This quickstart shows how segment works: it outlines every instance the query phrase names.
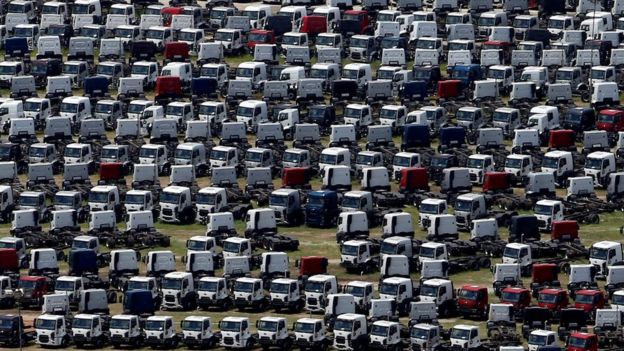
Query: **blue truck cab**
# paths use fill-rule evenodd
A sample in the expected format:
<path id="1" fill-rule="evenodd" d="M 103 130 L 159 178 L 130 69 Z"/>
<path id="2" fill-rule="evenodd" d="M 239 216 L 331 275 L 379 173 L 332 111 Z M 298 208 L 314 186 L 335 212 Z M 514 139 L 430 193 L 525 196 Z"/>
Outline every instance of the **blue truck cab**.
<path id="1" fill-rule="evenodd" d="M 469 65 L 457 65 L 453 66 L 450 70 L 450 79 L 459 80 L 462 82 L 462 87 L 465 88 L 471 86 L 474 82 L 483 78 L 483 72 L 481 66 L 478 64 L 471 64 Z"/>
<path id="2" fill-rule="evenodd" d="M 98 265 L 97 254 L 94 250 L 88 249 L 74 249 L 69 252 L 68 259 L 69 275 L 75 276 L 79 276 L 89 274 L 98 274 Z"/>
<path id="3" fill-rule="evenodd" d="M 338 215 L 340 211 L 338 204 L 338 196 L 335 191 L 327 190 L 322 190 L 318 191 L 309 192 L 305 209 L 306 225 L 312 227 L 330 227 L 336 225 Z"/>
<path id="4" fill-rule="evenodd" d="M 125 292 L 123 299 L 123 314 L 142 315 L 153 315 L 155 310 L 155 303 L 151 291 L 142 289 L 137 289 L 131 290 Z"/>
<path id="5" fill-rule="evenodd" d="M 425 147 L 425 148 L 430 147 L 430 140 L 429 127 L 426 125 L 422 125 L 410 124 L 404 126 L 404 127 L 401 145 L 401 151 L 408 151 L 411 149 Z"/>
<path id="6" fill-rule="evenodd" d="M 466 130 L 462 127 L 446 127 L 440 129 L 439 152 L 448 148 L 453 148 L 466 147 Z"/>

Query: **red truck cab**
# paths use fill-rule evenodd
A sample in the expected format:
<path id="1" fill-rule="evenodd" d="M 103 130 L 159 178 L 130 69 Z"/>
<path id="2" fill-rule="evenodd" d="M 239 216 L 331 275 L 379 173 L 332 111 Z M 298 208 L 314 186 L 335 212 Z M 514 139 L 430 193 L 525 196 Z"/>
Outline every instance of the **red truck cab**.
<path id="1" fill-rule="evenodd" d="M 317 256 L 308 256 L 304 257 L 301 257 L 296 263 L 299 269 L 300 277 L 308 277 L 319 274 L 323 274 L 327 273 L 328 261 L 327 257 Z"/>
<path id="2" fill-rule="evenodd" d="M 161 10 L 161 15 L 163 19 L 163 26 L 167 27 L 171 26 L 172 19 L 173 15 L 183 15 L 185 10 L 181 7 L 166 7 Z"/>
<path id="3" fill-rule="evenodd" d="M 511 174 L 506 172 L 486 172 L 483 185 L 483 192 L 490 193 L 512 193 L 513 191 L 510 180 Z"/>
<path id="4" fill-rule="evenodd" d="M 99 178 L 98 185 L 116 185 L 121 181 L 125 183 L 124 175 L 128 174 L 128 170 L 124 170 L 123 163 L 114 162 L 102 163 L 101 162 L 99 170 Z"/>
<path id="5" fill-rule="evenodd" d="M 502 54 L 503 64 L 509 61 L 511 57 L 511 52 L 513 47 L 511 42 L 503 41 L 485 41 L 482 46 L 482 50 L 501 50 Z"/>
<path id="6" fill-rule="evenodd" d="M 567 242 L 579 240 L 579 236 L 578 232 L 579 228 L 578 222 L 575 220 L 564 220 L 560 221 L 552 221 L 551 240 L 554 241 Z"/>
<path id="7" fill-rule="evenodd" d="M 568 307 L 569 303 L 568 291 L 561 289 L 544 289 L 539 291 L 538 298 L 538 306 L 548 308 L 554 315 L 558 315 L 561 310 Z"/>
<path id="8" fill-rule="evenodd" d="M 460 313 L 466 318 L 469 316 L 477 316 L 482 318 L 487 317 L 488 311 L 488 292 L 486 287 L 475 285 L 464 285 L 459 289 L 458 296 L 458 308 Z"/>
<path id="9" fill-rule="evenodd" d="M 48 278 L 39 276 L 20 276 L 18 283 L 18 288 L 23 292 L 20 300 L 21 308 L 31 306 L 41 307 L 43 303 L 43 296 L 53 292 L 49 283 Z"/>
<path id="10" fill-rule="evenodd" d="M 0 275 L 19 274 L 19 258 L 15 249 L 7 248 L 0 248 Z"/>
<path id="11" fill-rule="evenodd" d="M 517 287 L 509 287 L 502 290 L 500 302 L 513 305 L 515 311 L 519 312 L 519 313 L 531 304 L 531 293 L 529 289 Z"/>
<path id="12" fill-rule="evenodd" d="M 287 168 L 283 169 L 282 176 L 282 186 L 285 188 L 302 188 L 309 189 L 312 187 L 309 183 L 309 170 L 306 168 L 298 168 Z"/>
<path id="13" fill-rule="evenodd" d="M 367 11 L 359 10 L 346 10 L 342 16 L 342 20 L 353 20 L 359 23 L 360 32 L 355 34 L 366 34 L 368 30 L 371 25 L 369 16 Z"/>
<path id="14" fill-rule="evenodd" d="M 587 313 L 594 314 L 592 313 L 597 309 L 605 308 L 606 300 L 604 293 L 599 290 L 580 290 L 576 292 L 574 304 L 575 308 L 581 309 Z"/>
<path id="15" fill-rule="evenodd" d="M 556 286 L 560 286 L 558 275 L 559 269 L 557 265 L 553 263 L 540 263 L 532 265 L 532 277 L 531 288 L 534 297 L 538 297 L 538 293 L 545 288 L 550 287 Z"/>
<path id="16" fill-rule="evenodd" d="M 254 50 L 257 44 L 274 44 L 276 43 L 274 31 L 272 30 L 268 30 L 254 29 L 249 32 L 248 37 L 247 46 L 250 50 Z"/>
<path id="17" fill-rule="evenodd" d="M 567 340 L 566 347 L 566 351 L 598 351 L 598 338 L 595 334 L 579 332 L 572 332 Z"/>
<path id="18" fill-rule="evenodd" d="M 164 57 L 166 61 L 165 63 L 169 61 L 178 61 L 180 62 L 189 61 L 190 57 L 189 53 L 190 49 L 189 44 L 185 42 L 170 42 L 165 45 Z"/>
<path id="19" fill-rule="evenodd" d="M 455 98 L 459 97 L 462 93 L 462 80 L 445 80 L 438 82 L 437 93 L 439 101 L 440 100 Z"/>
<path id="20" fill-rule="evenodd" d="M 604 130 L 608 132 L 615 132 L 624 131 L 624 111 L 616 109 L 605 109 L 600 111 L 596 119 L 596 128 L 599 130 Z"/>
<path id="21" fill-rule="evenodd" d="M 418 191 L 429 191 L 429 182 L 427 170 L 426 168 L 413 167 L 409 167 L 401 170 L 401 175 L 399 187 L 399 191 L 403 193 L 412 193 Z"/>
<path id="22" fill-rule="evenodd" d="M 325 16 L 315 15 L 310 15 L 302 17 L 302 22 L 301 26 L 299 30 L 300 33 L 307 33 L 309 37 L 316 37 L 318 34 L 328 32 L 327 24 L 327 20 Z"/>
<path id="23" fill-rule="evenodd" d="M 572 130 L 560 129 L 562 130 L 554 130 L 550 131 L 549 140 L 549 150 L 553 149 L 554 150 L 568 150 L 575 147 L 575 132 Z"/>

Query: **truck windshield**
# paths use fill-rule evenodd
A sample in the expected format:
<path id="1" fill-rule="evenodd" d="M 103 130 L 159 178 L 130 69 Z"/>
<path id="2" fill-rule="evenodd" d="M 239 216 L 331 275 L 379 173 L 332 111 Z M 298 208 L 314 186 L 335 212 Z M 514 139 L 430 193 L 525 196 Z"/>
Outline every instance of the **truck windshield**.
<path id="1" fill-rule="evenodd" d="M 518 258 L 519 256 L 520 250 L 516 248 L 510 247 L 505 247 L 504 253 L 503 255 L 504 257 L 513 258 Z"/>
<path id="2" fill-rule="evenodd" d="M 206 291 L 213 292 L 217 291 L 218 287 L 218 282 L 214 281 L 201 281 L 200 279 L 198 286 L 198 290 L 201 291 Z"/>
<path id="3" fill-rule="evenodd" d="M 178 35 L 178 39 L 177 40 L 181 41 L 194 42 L 195 40 L 195 33 L 193 32 L 185 32 L 181 31 Z"/>
<path id="4" fill-rule="evenodd" d="M 471 158 L 469 158 L 467 162 L 467 168 L 480 169 L 483 167 L 484 161 L 483 159 Z"/>
<path id="5" fill-rule="evenodd" d="M 498 111 L 495 111 L 493 114 L 493 121 L 502 122 L 508 122 L 510 118 L 511 114 L 506 113 Z"/>
<path id="6" fill-rule="evenodd" d="M 248 117 L 253 117 L 254 112 L 254 108 L 250 107 L 239 106 L 236 114 L 237 116 Z"/>
<path id="7" fill-rule="evenodd" d="M 504 70 L 490 69 L 489 71 L 488 69 L 488 74 L 487 78 L 496 79 L 501 79 L 501 80 L 505 78 L 505 72 Z"/>
<path id="8" fill-rule="evenodd" d="M 347 285 L 346 289 L 346 293 L 352 295 L 356 297 L 362 297 L 364 296 L 365 288 L 361 286 L 357 286 Z"/>
<path id="9" fill-rule="evenodd" d="M 451 332 L 451 339 L 455 339 L 468 340 L 470 336 L 470 330 L 464 329 L 453 328 Z"/>
<path id="10" fill-rule="evenodd" d="M 394 76 L 395 71 L 393 70 L 389 70 L 381 69 L 377 71 L 377 79 L 380 79 L 391 80 Z"/>
<path id="11" fill-rule="evenodd" d="M 348 196 L 344 196 L 342 202 L 342 207 L 351 208 L 359 208 L 359 206 L 360 202 L 358 197 Z"/>
<path id="12" fill-rule="evenodd" d="M 468 200 L 458 199 L 456 202 L 455 207 L 455 211 L 470 211 L 472 206 L 472 200 Z"/>
<path id="13" fill-rule="evenodd" d="M 107 114 L 112 112 L 113 104 L 98 103 L 95 107 L 95 112 L 98 113 L 107 113 Z"/>
<path id="14" fill-rule="evenodd" d="M 82 329 L 91 329 L 92 321 L 91 319 L 81 318 L 75 318 L 73 321 L 72 326 L 73 328 Z"/>
<path id="15" fill-rule="evenodd" d="M 357 155 L 356 164 L 363 165 L 372 165 L 373 163 L 374 157 L 371 155 L 363 155 L 359 154 Z"/>
<path id="16" fill-rule="evenodd" d="M 352 321 L 350 321 L 338 319 L 335 323 L 334 328 L 335 330 L 342 331 L 351 331 L 352 329 Z"/>
<path id="17" fill-rule="evenodd" d="M 413 338 L 418 339 L 425 340 L 429 339 L 429 330 L 425 329 L 417 328 L 412 328 L 410 333 L 410 337 Z"/>
<path id="18" fill-rule="evenodd" d="M 18 287 L 21 289 L 27 290 L 31 290 L 35 288 L 36 286 L 36 281 L 32 280 L 22 280 L 20 279 L 18 283 Z M 12 246 L 7 246 L 6 243 L 3 243 L 3 246 L 0 247 L 5 248 L 15 248 L 11 245 Z"/>
<path id="19" fill-rule="evenodd" d="M 437 297 L 438 295 L 438 286 L 424 285 L 421 287 L 420 296 Z"/>
<path id="20" fill-rule="evenodd" d="M 501 303 L 502 301 L 509 302 L 518 302 L 520 299 L 520 294 L 515 292 L 507 292 L 503 291 L 501 298 Z"/>
<path id="21" fill-rule="evenodd" d="M 538 299 L 539 302 L 546 303 L 555 303 L 557 299 L 557 295 L 555 294 L 540 293 Z"/>
<path id="22" fill-rule="evenodd" d="M 148 75 L 149 73 L 149 66 L 145 65 L 134 64 L 133 66 L 132 64 L 132 69 L 131 74 L 144 75 Z"/>
<path id="23" fill-rule="evenodd" d="M 270 291 L 271 293 L 284 294 L 288 294 L 289 292 L 289 283 L 278 283 L 272 282 L 270 286 Z"/>
<path id="24" fill-rule="evenodd" d="M 496 25 L 496 19 L 495 17 L 491 17 L 481 16 L 478 21 L 478 26 L 483 27 L 492 27 Z M 448 20 L 447 18 L 447 22 L 448 24 Z"/>
<path id="25" fill-rule="evenodd" d="M 211 152 L 210 159 L 215 160 L 219 160 L 223 161 L 227 160 L 227 151 L 218 150 L 214 150 L 214 148 Z"/>
<path id="26" fill-rule="evenodd" d="M 248 41 L 251 42 L 264 42 L 268 40 L 268 35 L 265 33 L 250 33 L 248 37 Z"/>
<path id="27" fill-rule="evenodd" d="M 16 37 L 32 37 L 33 35 L 33 29 L 31 28 L 16 28 L 15 27 L 13 36 Z"/>
<path id="28" fill-rule="evenodd" d="M 317 78 L 324 79 L 328 76 L 327 75 L 328 70 L 324 69 L 314 68 L 316 69 L 311 69 L 310 73 L 310 77 L 313 78 Z"/>
<path id="29" fill-rule="evenodd" d="M 89 194 L 88 201 L 91 202 L 106 203 L 108 200 L 108 194 L 107 192 L 103 192 L 91 191 Z"/>
<path id="30" fill-rule="evenodd" d="M 182 329 L 188 331 L 202 331 L 203 322 L 201 321 L 195 321 L 183 320 L 182 323 Z"/>
<path id="31" fill-rule="evenodd" d="M 456 116 L 457 120 L 462 121 L 467 121 L 469 122 L 474 120 L 475 113 L 471 111 L 459 110 L 458 112 L 457 110 Z"/>
<path id="32" fill-rule="evenodd" d="M 305 286 L 305 292 L 322 293 L 324 290 L 324 282 L 309 281 L 309 279 Z"/>
<path id="33" fill-rule="evenodd" d="M 380 253 L 384 254 L 388 254 L 393 255 L 391 254 L 396 254 L 397 248 L 398 247 L 396 244 L 383 241 L 380 248 Z"/>
<path id="34" fill-rule="evenodd" d="M 56 328 L 56 320 L 50 319 L 37 318 L 36 321 L 36 329 L 55 330 Z"/>
<path id="35" fill-rule="evenodd" d="M 85 240 L 78 240 L 74 239 L 72 243 L 72 249 L 90 249 L 89 245 L 89 241 Z"/>
<path id="36" fill-rule="evenodd" d="M 164 31 L 158 30 L 148 30 L 146 34 L 146 39 L 154 39 L 158 40 L 162 39 L 164 35 Z"/>
<path id="37" fill-rule="evenodd" d="M 239 243 L 238 243 L 226 241 L 224 242 L 223 251 L 225 252 L 234 253 L 238 253 L 240 249 L 240 247 Z"/>
<path id="38" fill-rule="evenodd" d="M 355 118 L 359 119 L 360 118 L 362 114 L 362 110 L 361 109 L 353 108 L 347 108 L 344 113 L 344 118 Z"/>
<path id="39" fill-rule="evenodd" d="M 188 250 L 201 251 L 206 250 L 206 243 L 205 241 L 197 240 L 188 240 L 187 243 L 187 248 Z"/>
<path id="40" fill-rule="evenodd" d="M 556 80 L 563 81 L 567 81 L 572 80 L 573 76 L 573 71 L 569 70 L 558 70 L 556 74 Z"/>
<path id="41" fill-rule="evenodd" d="M 287 207 L 288 205 L 288 196 L 284 195 L 276 195 L 272 194 L 270 195 L 269 204 L 271 206 L 276 206 Z"/>
<path id="42" fill-rule="evenodd" d="M 148 288 L 148 282 L 146 281 L 139 281 L 129 280 L 128 283 L 127 289 L 128 291 L 133 290 L 147 290 Z"/>
<path id="43" fill-rule="evenodd" d="M 608 256 L 608 252 L 609 250 L 605 248 L 593 247 L 592 246 L 590 253 L 590 258 L 595 259 L 606 260 Z"/>
<path id="44" fill-rule="evenodd" d="M 90 14 L 89 7 L 91 6 L 88 4 L 74 4 L 72 7 L 72 13 L 75 14 Z"/>
<path id="45" fill-rule="evenodd" d="M 568 347 L 572 347 L 584 350 L 585 349 L 589 339 L 574 336 L 570 336 L 568 339 Z"/>
<path id="46" fill-rule="evenodd" d="M 145 326 L 145 330 L 159 331 L 163 331 L 164 329 L 164 321 L 161 321 L 147 320 Z"/>
<path id="47" fill-rule="evenodd" d="M 419 211 L 420 213 L 429 214 L 438 214 L 439 212 L 439 205 L 437 204 L 421 203 L 419 207 Z"/>
<path id="48" fill-rule="evenodd" d="M 426 49 L 431 50 L 436 48 L 436 41 L 432 40 L 424 40 L 422 39 L 417 41 L 416 46 L 417 49 Z"/>
<path id="49" fill-rule="evenodd" d="M 319 35 L 316 40 L 316 45 L 319 46 L 334 46 L 334 41 L 335 41 L 334 37 L 330 36 L 325 36 Z"/>
<path id="50" fill-rule="evenodd" d="M 114 148 L 104 148 L 102 149 L 101 158 L 108 159 L 112 159 L 114 160 L 118 158 L 118 150 Z"/>
<path id="51" fill-rule="evenodd" d="M 295 325 L 295 332 L 300 333 L 314 333 L 314 324 L 310 323 L 306 323 L 298 322 Z"/>
<path id="52" fill-rule="evenodd" d="M 380 118 L 385 119 L 392 119 L 392 120 L 396 119 L 397 114 L 398 110 L 386 109 L 382 108 L 380 112 Z"/>
<path id="53" fill-rule="evenodd" d="M 211 11 L 210 12 L 210 19 L 222 19 L 226 17 L 228 13 L 226 12 L 228 11 L 217 10 L 213 10 Z M 251 41 L 251 36 L 249 40 Z"/>
<path id="54" fill-rule="evenodd" d="M 200 105 L 199 110 L 199 115 L 212 115 L 216 114 L 216 106 L 214 105 Z"/>
<path id="55" fill-rule="evenodd" d="M 585 168 L 594 169 L 601 169 L 602 167 L 602 159 L 596 158 L 587 158 L 585 164 Z"/>
<path id="56" fill-rule="evenodd" d="M 591 79 L 593 79 L 604 80 L 606 75 L 606 71 L 600 70 L 591 70 Z"/>
<path id="57" fill-rule="evenodd" d="M 196 200 L 197 204 L 214 205 L 216 204 L 216 194 L 202 193 L 198 193 L 197 198 Z"/>
<path id="58" fill-rule="evenodd" d="M 44 5 L 42 8 L 42 14 L 58 14 L 58 10 L 60 7 L 61 6 L 49 5 Z"/>
<path id="59" fill-rule="evenodd" d="M 160 198 L 160 202 L 165 203 L 169 203 L 176 204 L 178 203 L 179 195 L 180 194 L 176 194 L 168 192 L 162 192 Z"/>
<path id="60" fill-rule="evenodd" d="M 169 115 L 179 116 L 183 116 L 184 112 L 184 106 L 176 106 L 168 105 L 167 107 L 166 114 Z"/>
<path id="61" fill-rule="evenodd" d="M 239 77 L 251 78 L 253 77 L 254 69 L 252 68 L 237 68 L 236 72 L 236 76 Z"/>
<path id="62" fill-rule="evenodd" d="M 341 253 L 342 255 L 353 256 L 358 256 L 358 252 L 359 246 L 357 245 L 343 245 L 341 249 Z"/>
<path id="63" fill-rule="evenodd" d="M 97 68 L 97 74 L 106 75 L 113 75 L 114 71 L 114 66 L 110 65 L 98 65 Z"/>
<path id="64" fill-rule="evenodd" d="M 283 36 L 282 45 L 300 45 L 300 38 L 297 34 L 296 36 L 290 35 L 285 35 Z"/>
<path id="65" fill-rule="evenodd" d="M 395 156 L 393 160 L 393 165 L 395 166 L 408 167 L 411 165 L 410 162 L 411 158 L 410 157 L 400 156 Z"/>
<path id="66" fill-rule="evenodd" d="M 620 294 L 615 294 L 612 296 L 611 305 L 624 305 L 624 295 Z"/>
<path id="67" fill-rule="evenodd" d="M 79 69 L 79 65 L 75 64 L 64 64 L 62 72 L 65 74 L 78 74 Z M 0 68 L 2 67 L 1 65 Z M 1 74 L 1 70 L 0 72 Z"/>
<path id="68" fill-rule="evenodd" d="M 534 206 L 534 213 L 538 215 L 543 215 L 550 216 L 552 213 L 552 207 L 548 205 L 539 204 L 536 204 L 535 208 Z"/>
<path id="69" fill-rule="evenodd" d="M 215 33 L 214 40 L 217 41 L 222 41 L 231 42 L 233 39 L 233 33 L 227 32 L 222 32 L 218 31 Z"/>
<path id="70" fill-rule="evenodd" d="M 219 325 L 220 330 L 223 331 L 236 332 L 240 331 L 240 324 L 239 322 L 229 321 L 221 321 Z"/>
<path id="71" fill-rule="evenodd" d="M 319 163 L 324 164 L 328 164 L 332 165 L 336 164 L 337 156 L 335 155 L 328 154 L 322 153 L 320 156 Z"/>
<path id="72" fill-rule="evenodd" d="M 372 327 L 371 334 L 377 336 L 384 336 L 388 335 L 389 327 L 385 326 L 375 325 L 375 323 Z"/>
<path id="73" fill-rule="evenodd" d="M 114 36 L 117 38 L 132 38 L 134 30 L 129 28 L 116 28 L 114 32 Z"/>
<path id="74" fill-rule="evenodd" d="M 78 104 L 73 103 L 69 103 L 65 102 L 66 103 L 62 103 L 60 108 L 60 112 L 67 113 L 76 113 L 78 110 Z"/>
<path id="75" fill-rule="evenodd" d="M 273 321 L 259 320 L 257 329 L 263 331 L 277 331 L 278 329 L 278 322 Z"/>
<path id="76" fill-rule="evenodd" d="M 80 147 L 66 147 L 64 151 L 64 156 L 67 157 L 80 157 L 81 155 L 82 148 Z"/>
<path id="77" fill-rule="evenodd" d="M 74 202 L 74 200 L 73 196 L 57 195 L 59 194 L 56 194 L 54 200 L 54 205 L 63 206 L 73 206 Z"/>
<path id="78" fill-rule="evenodd" d="M 245 158 L 246 156 L 246 161 L 258 162 L 262 161 L 262 157 L 263 153 L 261 152 L 247 152 Z"/>
<path id="79" fill-rule="evenodd" d="M 594 300 L 597 295 L 589 294 L 577 294 L 575 298 L 575 303 L 589 304 L 593 303 Z"/>
<path id="80" fill-rule="evenodd" d="M 461 289 L 459 294 L 461 298 L 469 300 L 476 300 L 478 295 L 477 291 L 471 290 Z"/>
<path id="81" fill-rule="evenodd" d="M 74 289 L 74 282 L 72 281 L 61 280 L 57 280 L 55 285 L 54 289 L 60 291 L 73 291 Z"/>
<path id="82" fill-rule="evenodd" d="M 435 256 L 435 251 L 436 249 L 432 247 L 421 246 L 420 250 L 419 251 L 419 256 L 425 258 L 434 258 Z"/>
<path id="83" fill-rule="evenodd" d="M 398 284 L 393 284 L 383 283 L 383 281 L 379 288 L 379 292 L 380 294 L 396 296 L 398 291 Z"/>
<path id="84" fill-rule="evenodd" d="M 558 29 L 564 29 L 565 27 L 565 21 L 561 19 L 549 19 L 547 28 Z"/>
<path id="85" fill-rule="evenodd" d="M 505 168 L 520 168 L 522 164 L 522 159 L 512 158 L 506 158 L 505 163 Z"/>
<path id="86" fill-rule="evenodd" d="M 358 74 L 359 72 L 358 70 L 350 69 L 344 69 L 343 72 L 342 77 L 345 79 L 350 79 L 354 80 L 358 78 Z M 346 115 L 346 112 L 345 113 Z"/>
<path id="87" fill-rule="evenodd" d="M 143 158 L 154 158 L 156 157 L 157 149 L 155 148 L 140 148 L 140 157 Z"/>
<path id="88" fill-rule="evenodd" d="M 161 288 L 163 289 L 180 290 L 182 286 L 182 279 L 167 278 L 163 278 L 161 284 Z"/>
<path id="89" fill-rule="evenodd" d="M 128 329 L 130 325 L 130 320 L 120 319 L 112 319 L 110 323 L 110 329 Z"/>
<path id="90" fill-rule="evenodd" d="M 23 206 L 38 206 L 39 204 L 39 197 L 37 196 L 33 196 L 21 195 L 19 198 L 19 204 Z"/>
<path id="91" fill-rule="evenodd" d="M 31 70 L 31 74 L 46 74 L 48 71 L 48 63 L 46 62 L 39 62 L 35 61 L 32 65 Z M 25 102 L 24 107 L 25 111 L 26 109 L 25 105 L 29 102 Z"/>
<path id="92" fill-rule="evenodd" d="M 245 282 L 237 281 L 235 282 L 234 291 L 242 292 L 246 292 L 250 293 L 253 292 L 254 283 L 250 282 Z"/>
<path id="93" fill-rule="evenodd" d="M 192 157 L 193 151 L 191 150 L 185 149 L 181 149 L 177 148 L 175 151 L 175 155 L 174 157 L 178 159 L 185 159 L 190 160 Z"/>
<path id="94" fill-rule="evenodd" d="M 283 154 L 283 162 L 296 163 L 300 162 L 299 161 L 300 156 L 298 153 L 294 152 L 288 152 L 288 151 Z"/>
<path id="95" fill-rule="evenodd" d="M 243 11 L 243 16 L 245 16 L 249 17 L 249 19 L 253 20 L 257 20 L 259 17 L 259 11 L 252 11 L 246 10 L 248 11 Z"/>
<path id="96" fill-rule="evenodd" d="M 41 103 L 37 102 L 24 101 L 23 107 L 24 111 L 35 112 L 36 112 L 40 111 L 41 107 Z"/>
<path id="97" fill-rule="evenodd" d="M 615 115 L 613 114 L 606 114 L 600 113 L 597 118 L 599 123 L 614 123 L 615 119 Z"/>
<path id="98" fill-rule="evenodd" d="M 468 50 L 468 46 L 466 43 L 458 42 L 450 42 L 448 45 L 448 50 L 451 51 Z"/>
<path id="99" fill-rule="evenodd" d="M 544 157 L 542 163 L 542 168 L 558 168 L 559 157 Z"/>
<path id="100" fill-rule="evenodd" d="M 516 18 L 513 22 L 513 27 L 518 28 L 529 28 L 531 25 L 531 20 L 529 19 Z"/>
<path id="101" fill-rule="evenodd" d="M 320 206 L 324 205 L 324 200 L 322 196 L 309 196 L 307 201 L 307 205 L 309 206 L 311 205 L 316 206 Z"/>

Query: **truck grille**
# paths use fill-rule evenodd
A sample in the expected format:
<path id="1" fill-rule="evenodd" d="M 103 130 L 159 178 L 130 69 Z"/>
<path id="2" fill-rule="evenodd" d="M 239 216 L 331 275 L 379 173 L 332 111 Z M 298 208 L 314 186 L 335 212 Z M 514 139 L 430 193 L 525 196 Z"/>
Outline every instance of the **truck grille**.
<path id="1" fill-rule="evenodd" d="M 361 59 L 361 53 L 355 52 L 353 53 L 351 53 L 351 58 L 355 60 L 357 60 Z"/>
<path id="2" fill-rule="evenodd" d="M 345 344 L 346 342 L 346 341 L 345 337 L 341 336 L 339 336 L 335 338 L 336 343 L 341 344 Z"/>
<path id="3" fill-rule="evenodd" d="M 203 217 L 203 216 L 207 216 L 209 213 L 209 211 L 207 210 L 199 210 L 199 215 Z"/>
<path id="4" fill-rule="evenodd" d="M 173 215 L 173 213 L 172 209 L 163 209 L 162 211 L 163 215 Z"/>
<path id="5" fill-rule="evenodd" d="M 311 305 L 316 305 L 317 303 L 317 299 L 315 298 L 308 298 L 307 301 L 308 304 Z"/>
<path id="6" fill-rule="evenodd" d="M 48 335 L 41 335 L 39 337 L 38 336 L 39 342 L 46 343 L 48 343 L 50 340 Z"/>
<path id="7" fill-rule="evenodd" d="M 223 343 L 226 345 L 233 345 L 234 343 L 234 339 L 231 337 L 224 337 L 223 339 Z"/>
<path id="8" fill-rule="evenodd" d="M 174 302 L 175 300 L 175 296 L 173 295 L 165 295 L 165 298 L 164 298 L 166 302 Z"/>
<path id="9" fill-rule="evenodd" d="M 546 226 L 546 221 L 542 220 L 538 220 L 537 223 L 538 223 L 538 227 L 543 228 L 547 227 Z"/>
<path id="10" fill-rule="evenodd" d="M 477 175 L 473 173 L 471 174 L 470 175 L 470 180 L 472 181 L 476 181 L 477 179 Z"/>
<path id="11" fill-rule="evenodd" d="M 456 217 L 456 221 L 458 224 L 461 223 L 465 223 L 466 221 L 465 217 Z"/>

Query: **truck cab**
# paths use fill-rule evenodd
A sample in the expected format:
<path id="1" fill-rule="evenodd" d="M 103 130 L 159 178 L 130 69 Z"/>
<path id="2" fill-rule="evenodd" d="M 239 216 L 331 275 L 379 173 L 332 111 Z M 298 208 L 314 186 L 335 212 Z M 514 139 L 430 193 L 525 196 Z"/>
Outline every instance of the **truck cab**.
<path id="1" fill-rule="evenodd" d="M 493 172 L 495 169 L 495 164 L 493 156 L 491 155 L 475 154 L 477 155 L 470 155 L 467 162 L 466 166 L 469 170 L 471 182 L 475 184 L 482 184 L 485 178 L 485 174 L 489 172 Z"/>
<path id="2" fill-rule="evenodd" d="M 534 209 L 535 216 L 537 217 L 540 230 L 544 231 L 548 231 L 551 229 L 553 221 L 559 221 L 564 219 L 564 206 L 562 202 L 557 200 L 540 200 L 536 202 Z"/>

